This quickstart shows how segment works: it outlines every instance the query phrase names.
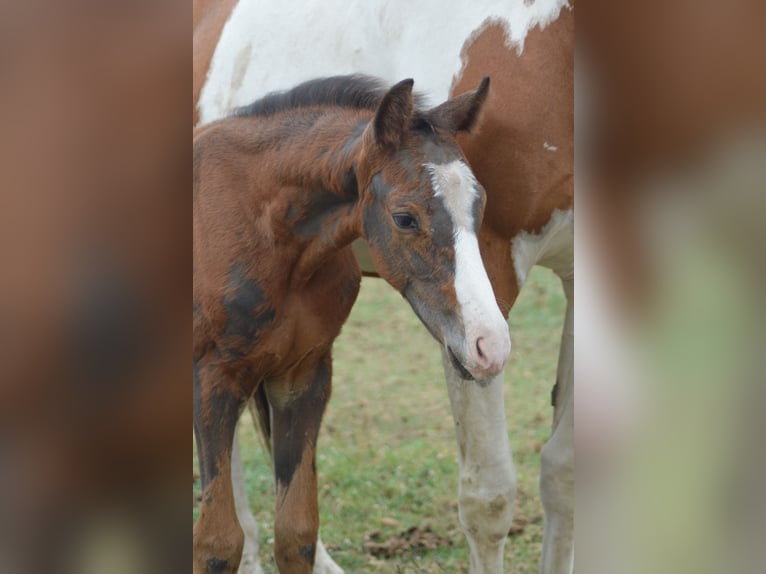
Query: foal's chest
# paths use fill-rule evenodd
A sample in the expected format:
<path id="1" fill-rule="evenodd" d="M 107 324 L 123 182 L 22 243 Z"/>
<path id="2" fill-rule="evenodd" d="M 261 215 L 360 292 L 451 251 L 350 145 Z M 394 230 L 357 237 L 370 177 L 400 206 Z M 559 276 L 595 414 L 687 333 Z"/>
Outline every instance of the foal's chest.
<path id="1" fill-rule="evenodd" d="M 329 351 L 334 340 L 338 335 L 350 312 L 359 290 L 361 275 L 349 248 L 318 271 L 307 285 L 290 293 L 285 302 L 282 322 L 290 334 L 289 340 L 282 340 L 285 345 L 285 356 L 294 359 L 311 351 L 323 353 Z"/>
<path id="2" fill-rule="evenodd" d="M 222 303 L 223 311 L 214 329 L 221 358 L 233 368 L 245 367 L 259 378 L 277 376 L 291 369 L 306 358 L 322 356 L 328 352 L 349 314 L 358 293 L 361 275 L 350 248 L 344 250 L 323 265 L 304 286 L 289 286 L 285 284 L 270 285 L 263 283 L 264 287 L 255 289 L 255 283 L 245 282 L 230 290 Z"/>

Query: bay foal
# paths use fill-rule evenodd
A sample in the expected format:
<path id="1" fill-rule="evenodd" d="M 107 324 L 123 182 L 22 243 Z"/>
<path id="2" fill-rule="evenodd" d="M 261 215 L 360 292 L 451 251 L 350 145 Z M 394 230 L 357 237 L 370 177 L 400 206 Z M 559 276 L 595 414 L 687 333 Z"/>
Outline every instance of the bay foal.
<path id="1" fill-rule="evenodd" d="M 323 412 L 331 391 L 331 348 L 357 296 L 361 273 L 350 246 L 357 237 L 366 238 L 377 272 L 405 297 L 462 378 L 482 382 L 500 374 L 511 348 L 507 325 L 497 305 L 481 259 L 477 235 L 486 197 L 465 161 L 454 137 L 475 126 L 490 87 L 487 77 L 475 89 L 431 109 L 421 110 L 412 92 L 413 80 L 404 80 L 386 91 L 368 77 L 350 76 L 311 81 L 285 93 L 271 95 L 195 132 L 194 142 L 194 422 L 203 492 L 200 514 L 194 528 L 194 574 L 235 573 L 239 565 L 244 539 L 236 514 L 231 479 L 232 439 L 243 406 L 254 397 L 263 426 L 270 436 L 277 492 L 274 553 L 281 573 L 311 573 L 314 565 L 318 531 L 316 443 Z"/>

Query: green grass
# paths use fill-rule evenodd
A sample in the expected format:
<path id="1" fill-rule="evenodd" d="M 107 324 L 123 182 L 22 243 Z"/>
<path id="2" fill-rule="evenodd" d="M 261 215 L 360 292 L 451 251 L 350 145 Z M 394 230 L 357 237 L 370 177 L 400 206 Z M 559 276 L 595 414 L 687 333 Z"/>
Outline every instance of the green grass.
<path id="1" fill-rule="evenodd" d="M 457 463 L 452 421 L 438 347 L 403 299 L 382 280 L 365 279 L 356 305 L 334 348 L 333 396 L 325 416 L 319 442 L 318 462 L 322 538 L 336 561 L 349 573 L 417 573 L 468 572 L 468 549 L 457 518 Z M 558 279 L 546 270 L 535 268 L 509 318 L 513 347 L 510 363 L 506 370 L 506 407 L 510 440 L 518 475 L 517 521 L 531 520 L 520 533 L 510 538 L 505 547 L 506 573 L 537 573 L 542 533 L 542 508 L 538 496 L 539 452 L 550 432 L 550 391 L 555 380 L 556 363 L 565 303 Z M 245 423 L 240 434 L 248 490 L 260 530 L 262 563 L 266 574 L 276 572 L 272 556 L 274 492 L 270 466 L 250 424 Z M 411 552 L 384 561 L 363 551 L 365 533 L 378 530 L 384 539 L 420 524 L 427 524 L 446 541 L 437 551 Z"/>

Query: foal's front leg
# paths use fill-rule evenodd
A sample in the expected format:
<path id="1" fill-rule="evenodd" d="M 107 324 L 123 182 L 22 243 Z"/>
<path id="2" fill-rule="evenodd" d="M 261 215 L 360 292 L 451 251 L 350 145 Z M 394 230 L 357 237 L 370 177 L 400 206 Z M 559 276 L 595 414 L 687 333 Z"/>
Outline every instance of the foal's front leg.
<path id="1" fill-rule="evenodd" d="M 238 574 L 262 574 L 262 569 L 259 562 L 258 553 L 259 544 L 258 539 L 258 528 L 256 520 L 250 508 L 244 480 L 244 471 L 242 467 L 242 460 L 238 453 L 239 449 L 237 438 L 235 434 L 232 462 L 232 478 L 237 515 L 245 534 L 245 540 L 243 554 Z M 315 559 L 313 574 L 344 574 L 344 570 L 336 564 L 325 548 L 319 534 L 317 540 Z M 256 421 L 259 415 L 251 399 L 249 403 L 256 432 L 261 432 Z"/>
<path id="2" fill-rule="evenodd" d="M 193 574 L 236 574 L 245 540 L 236 515 L 231 478 L 231 459 L 232 443 L 237 422 L 241 411 L 249 395 L 245 390 L 240 388 L 230 375 L 215 365 L 206 366 L 194 365 L 194 399 L 193 416 L 202 487 L 200 512 L 193 531 Z"/>
<path id="3" fill-rule="evenodd" d="M 309 369 L 289 380 L 267 382 L 266 391 L 272 414 L 272 447 L 276 486 L 276 508 L 274 554 L 279 571 L 283 574 L 312 574 L 315 559 L 319 522 L 317 495 L 317 480 L 315 458 L 317 439 L 323 413 L 331 392 L 331 359 L 329 353 Z"/>

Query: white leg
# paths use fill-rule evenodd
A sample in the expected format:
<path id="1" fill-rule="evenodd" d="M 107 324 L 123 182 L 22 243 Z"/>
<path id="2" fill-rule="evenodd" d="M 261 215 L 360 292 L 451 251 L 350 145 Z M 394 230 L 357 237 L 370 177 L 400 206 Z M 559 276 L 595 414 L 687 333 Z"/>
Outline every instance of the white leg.
<path id="1" fill-rule="evenodd" d="M 262 574 L 259 558 L 259 543 L 257 522 L 250 508 L 246 490 L 238 436 L 238 429 L 234 436 L 231 464 L 231 473 L 236 513 L 245 537 L 245 541 L 238 574 Z"/>
<path id="2" fill-rule="evenodd" d="M 503 570 L 503 548 L 512 523 L 516 486 L 516 476 L 508 440 L 503 396 L 504 389 L 502 372 L 484 387 L 473 381 L 463 381 L 452 366 L 446 355 L 443 360 L 457 437 L 460 484 L 458 502 L 460 520 L 470 548 L 470 574 L 501 574 Z"/>
<path id="3" fill-rule="evenodd" d="M 320 535 L 318 538 L 315 556 L 314 574 L 344 574 L 344 572 L 332 559 L 324 546 Z"/>
<path id="4" fill-rule="evenodd" d="M 574 290 L 573 279 L 562 281 L 567 299 L 567 309 L 562 339 L 557 376 L 556 402 L 552 436 L 542 449 L 540 488 L 545 517 L 542 560 L 540 570 L 541 574 L 571 574 L 574 569 L 574 401 L 573 359 L 574 339 Z"/>

